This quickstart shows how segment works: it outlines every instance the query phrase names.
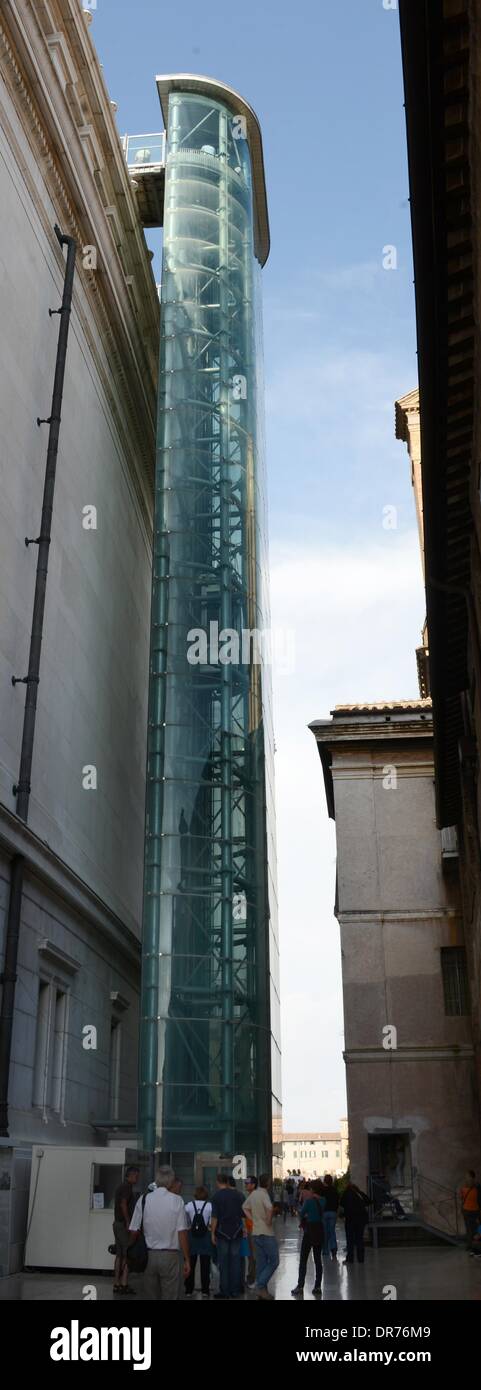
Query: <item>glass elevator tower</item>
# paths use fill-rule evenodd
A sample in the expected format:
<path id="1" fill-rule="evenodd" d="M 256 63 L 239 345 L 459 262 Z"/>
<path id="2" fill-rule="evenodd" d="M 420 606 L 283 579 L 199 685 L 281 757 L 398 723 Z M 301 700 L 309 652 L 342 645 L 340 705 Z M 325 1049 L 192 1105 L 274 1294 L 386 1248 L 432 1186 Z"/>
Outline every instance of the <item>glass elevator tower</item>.
<path id="1" fill-rule="evenodd" d="M 280 1138 L 279 990 L 272 763 L 273 747 L 269 673 L 263 660 L 269 623 L 265 510 L 260 268 L 268 256 L 269 238 L 260 129 L 252 109 L 228 87 L 208 79 L 181 76 L 157 79 L 166 129 L 161 327 L 153 563 L 144 898 L 140 1082 L 140 1128 L 144 1150 L 160 1150 L 189 1182 L 210 1176 L 220 1160 L 245 1153 L 249 1170 L 270 1169 Z"/>

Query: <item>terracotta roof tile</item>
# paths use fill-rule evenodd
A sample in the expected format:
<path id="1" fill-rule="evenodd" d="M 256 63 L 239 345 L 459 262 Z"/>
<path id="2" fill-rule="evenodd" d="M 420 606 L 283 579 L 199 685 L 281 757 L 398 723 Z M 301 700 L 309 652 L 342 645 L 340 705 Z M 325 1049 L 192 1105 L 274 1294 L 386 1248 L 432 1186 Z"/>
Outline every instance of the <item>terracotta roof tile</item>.
<path id="1" fill-rule="evenodd" d="M 331 713 L 360 713 L 374 711 L 386 711 L 390 712 L 401 711 L 407 712 L 412 711 L 425 710 L 429 712 L 432 710 L 432 701 L 430 697 L 420 699 L 381 701 L 369 703 L 347 704 L 342 704 L 336 705 Z"/>

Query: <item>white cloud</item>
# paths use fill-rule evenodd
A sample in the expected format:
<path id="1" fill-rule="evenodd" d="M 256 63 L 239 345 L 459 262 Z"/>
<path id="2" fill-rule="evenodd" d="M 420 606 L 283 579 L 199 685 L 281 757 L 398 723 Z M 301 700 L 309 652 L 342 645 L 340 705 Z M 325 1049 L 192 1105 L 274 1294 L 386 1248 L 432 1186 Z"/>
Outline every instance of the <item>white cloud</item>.
<path id="1" fill-rule="evenodd" d="M 293 674 L 274 677 L 279 898 L 281 914 L 284 1128 L 337 1129 L 339 1118 L 346 1113 L 342 1051 L 342 1011 L 339 932 L 333 913 L 335 886 L 335 830 L 327 815 L 320 761 L 309 721 L 328 716 L 335 703 L 417 696 L 415 651 L 425 611 L 416 531 L 383 533 L 381 525 L 379 539 L 328 547 L 288 544 L 271 548 L 271 596 L 273 627 L 292 626 L 296 637 L 296 662 Z M 292 532 L 300 534 L 295 517 Z"/>
<path id="2" fill-rule="evenodd" d="M 372 292 L 376 279 L 384 273 L 380 253 L 379 262 L 367 261 L 346 266 L 334 267 L 328 270 L 313 272 L 313 280 L 319 284 L 321 288 L 337 293 L 347 292 L 351 293 L 358 291 L 368 293 Z"/>

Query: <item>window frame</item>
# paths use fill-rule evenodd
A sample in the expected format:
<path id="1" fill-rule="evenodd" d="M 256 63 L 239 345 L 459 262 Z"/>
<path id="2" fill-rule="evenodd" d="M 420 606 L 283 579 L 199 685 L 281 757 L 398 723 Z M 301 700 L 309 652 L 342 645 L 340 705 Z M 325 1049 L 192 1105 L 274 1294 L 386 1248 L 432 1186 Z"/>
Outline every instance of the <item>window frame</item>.
<path id="1" fill-rule="evenodd" d="M 461 1018 L 469 1017 L 471 1012 L 469 984 L 466 951 L 464 945 L 448 946 L 440 947 L 440 965 L 443 994 L 444 1012 L 446 1017 Z"/>

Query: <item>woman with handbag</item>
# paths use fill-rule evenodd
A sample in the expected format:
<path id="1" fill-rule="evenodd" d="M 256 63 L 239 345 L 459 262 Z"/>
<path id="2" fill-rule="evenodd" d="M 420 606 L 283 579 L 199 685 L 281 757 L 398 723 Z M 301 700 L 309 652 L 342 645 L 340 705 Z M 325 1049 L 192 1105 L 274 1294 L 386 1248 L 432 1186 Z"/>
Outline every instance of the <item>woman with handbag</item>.
<path id="1" fill-rule="evenodd" d="M 306 1182 L 304 1189 L 304 1199 L 302 1205 L 300 1224 L 303 1232 L 300 1255 L 299 1270 L 297 1285 L 292 1291 L 292 1297 L 303 1297 L 304 1286 L 309 1255 L 312 1250 L 315 1269 L 315 1284 L 312 1291 L 315 1297 L 322 1294 L 322 1250 L 324 1239 L 323 1213 L 326 1204 L 323 1196 L 317 1193 L 313 1184 Z"/>

